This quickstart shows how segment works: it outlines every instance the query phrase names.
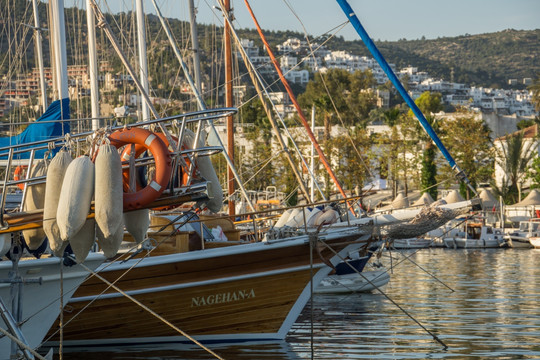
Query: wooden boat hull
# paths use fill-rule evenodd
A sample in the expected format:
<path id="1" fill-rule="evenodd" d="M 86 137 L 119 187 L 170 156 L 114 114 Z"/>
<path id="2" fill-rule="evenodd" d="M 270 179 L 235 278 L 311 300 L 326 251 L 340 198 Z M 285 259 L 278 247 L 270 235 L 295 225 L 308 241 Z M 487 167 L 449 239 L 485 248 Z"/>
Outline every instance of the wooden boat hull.
<path id="1" fill-rule="evenodd" d="M 121 278 L 114 284 L 184 332 L 200 341 L 239 341 L 283 339 L 308 300 L 311 294 L 310 280 L 312 275 L 315 287 L 332 269 L 324 264 L 323 258 L 335 264 L 350 251 L 356 250 L 370 239 L 370 235 L 364 231 L 350 230 L 344 231 L 333 231 L 322 236 L 326 243 L 338 252 L 339 257 L 320 243 L 312 256 L 313 270 L 310 264 L 310 247 L 308 235 L 272 242 L 255 243 L 130 260 L 124 263 L 103 264 L 100 275 L 111 281 Z M 102 296 L 96 296 L 106 289 L 104 283 L 94 277 L 85 282 L 69 303 L 69 313 L 64 311 L 64 320 L 67 324 L 63 333 L 64 345 L 141 343 L 189 341 L 186 337 L 118 292 L 108 289 Z M 138 265 L 126 273 L 138 261 Z"/>
<path id="2" fill-rule="evenodd" d="M 41 283 L 31 282 L 25 283 L 22 287 L 22 323 L 21 330 L 30 347 L 35 348 L 39 346 L 60 313 L 61 284 L 63 280 L 63 304 L 65 305 L 80 285 L 89 274 L 87 270 L 78 265 L 68 267 L 64 266 L 61 276 L 60 269 L 61 258 L 43 258 L 41 259 L 21 260 L 18 267 L 20 275 L 25 279 L 41 279 Z M 10 359 L 11 340 L 3 335 L 0 339 L 0 359 Z M 97 268 L 105 259 L 104 255 L 95 253 L 89 256 L 83 264 L 93 270 Z M 10 312 L 12 308 L 9 283 L 1 282 L 0 287 L 0 295 Z M 8 279 L 13 267 L 11 261 L 0 261 L 0 279 Z M 8 329 L 4 322 L 0 317 L 0 327 Z"/>

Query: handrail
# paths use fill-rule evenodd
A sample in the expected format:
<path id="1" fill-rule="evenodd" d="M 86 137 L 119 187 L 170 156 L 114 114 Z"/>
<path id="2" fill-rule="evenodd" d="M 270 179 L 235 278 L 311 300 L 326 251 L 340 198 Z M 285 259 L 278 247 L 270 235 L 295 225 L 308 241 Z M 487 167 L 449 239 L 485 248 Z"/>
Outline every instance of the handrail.
<path id="1" fill-rule="evenodd" d="M 126 126 L 131 127 L 138 127 L 150 125 L 157 123 L 180 119 L 184 122 L 189 123 L 204 120 L 212 120 L 222 118 L 237 113 L 237 108 L 216 108 L 218 109 L 213 109 L 176 115 L 164 118 L 151 120 L 125 125 L 116 126 L 109 129 L 114 130 L 118 130 L 122 129 Z M 5 151 L 10 149 L 14 149 L 22 147 L 33 147 L 35 150 L 48 148 L 49 143 L 55 143 L 56 147 L 66 143 L 63 136 L 52 139 L 42 140 L 26 143 L 12 145 L 0 148 L 0 157 L 8 155 Z M 82 133 L 74 134 L 70 134 L 71 139 L 78 139 L 92 135 L 95 131 L 88 131 Z M 31 149 L 15 150 L 13 155 L 30 151 Z M 33 145 L 40 145 L 43 144 L 47 144 L 39 147 Z"/>
<path id="2" fill-rule="evenodd" d="M 5 180 L 3 186 L 0 203 L 0 229 L 5 229 L 9 227 L 9 225 L 4 222 L 4 212 L 5 202 L 7 194 L 7 182 L 10 172 L 11 164 L 13 157 L 13 149 L 9 149 L 9 153 L 8 162 L 5 172 Z"/>

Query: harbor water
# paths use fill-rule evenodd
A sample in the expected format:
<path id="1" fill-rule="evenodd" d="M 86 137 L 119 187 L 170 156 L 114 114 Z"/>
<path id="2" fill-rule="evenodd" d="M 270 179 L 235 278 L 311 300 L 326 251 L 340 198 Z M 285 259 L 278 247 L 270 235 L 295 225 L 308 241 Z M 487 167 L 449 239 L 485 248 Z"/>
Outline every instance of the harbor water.
<path id="1" fill-rule="evenodd" d="M 528 249 L 492 249 L 472 250 L 429 249 L 386 252 L 380 260 L 392 271 L 390 283 L 384 287 L 383 293 L 314 295 L 312 306 L 308 304 L 284 341 L 279 343 L 244 344 L 210 347 L 223 359 L 459 359 L 540 359 L 540 250 Z M 215 357 L 194 346 L 161 345 L 136 347 L 65 349 L 62 359 L 211 359 Z M 438 338 L 445 346 L 433 338 Z M 55 358 L 59 358 L 56 350 Z"/>

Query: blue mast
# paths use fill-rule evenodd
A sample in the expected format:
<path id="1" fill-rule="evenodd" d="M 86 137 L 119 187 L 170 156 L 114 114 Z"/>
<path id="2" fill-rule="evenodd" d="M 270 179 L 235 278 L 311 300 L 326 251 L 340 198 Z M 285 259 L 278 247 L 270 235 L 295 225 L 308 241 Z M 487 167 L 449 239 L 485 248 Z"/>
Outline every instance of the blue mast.
<path id="1" fill-rule="evenodd" d="M 358 18 L 346 0 L 336 0 L 359 35 L 369 50 L 410 108 L 417 118 L 426 132 L 434 142 L 455 172 L 458 179 L 465 182 L 475 195 L 477 195 L 476 191 L 472 186 L 466 175 L 459 167 L 430 125 L 421 111 L 414 102 L 398 78 L 388 64 L 361 24 Z"/>

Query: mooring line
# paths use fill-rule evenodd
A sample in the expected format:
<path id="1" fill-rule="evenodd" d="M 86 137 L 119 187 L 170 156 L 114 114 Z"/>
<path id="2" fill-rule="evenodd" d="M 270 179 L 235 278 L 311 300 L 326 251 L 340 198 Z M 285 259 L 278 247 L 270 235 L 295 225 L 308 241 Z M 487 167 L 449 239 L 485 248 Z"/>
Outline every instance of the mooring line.
<path id="1" fill-rule="evenodd" d="M 398 252 L 403 258 L 392 267 L 395 267 L 400 264 L 405 260 L 409 261 L 434 279 L 453 292 L 455 292 L 455 290 L 431 273 L 415 262 L 411 258 L 412 256 L 417 254 L 420 250 L 428 248 L 426 247 L 420 248 L 407 255 L 403 254 L 403 252 Z M 436 237 L 435 239 L 431 240 L 430 245 L 437 239 L 442 239 L 447 233 L 456 228 L 477 214 L 473 213 L 474 214 L 467 215 L 464 220 L 461 221 L 443 233 L 440 237 Z"/>
<path id="2" fill-rule="evenodd" d="M 1 333 L 5 336 L 6 336 L 13 341 L 17 343 L 18 346 L 27 350 L 33 355 L 37 358 L 41 360 L 46 360 L 46 358 L 42 356 L 33 349 L 8 332 L 8 331 L 0 327 L 0 333 Z"/>
<path id="3" fill-rule="evenodd" d="M 329 245 L 325 242 L 321 241 L 324 245 L 343 261 L 352 269 L 358 274 L 362 276 L 365 280 L 377 289 L 382 295 L 399 309 L 419 326 L 426 332 L 436 341 L 443 346 L 445 350 L 449 347 L 436 335 L 429 330 L 409 313 L 401 306 L 391 298 L 383 291 L 360 272 L 356 269 L 350 264 Z"/>
<path id="4" fill-rule="evenodd" d="M 172 237 L 177 231 L 176 229 L 165 238 L 158 242 L 156 246 L 148 251 L 146 255 L 140 259 L 116 279 L 112 283 L 103 278 L 96 272 L 90 269 L 85 265 L 81 263 L 79 264 L 83 267 L 90 273 L 90 277 L 94 276 L 103 281 L 108 285 L 106 288 L 86 305 L 76 314 L 65 323 L 64 327 L 66 326 L 93 303 L 110 288 L 112 288 L 119 292 L 138 304 L 136 299 L 134 299 L 114 285 L 116 283 L 128 273 L 142 261 L 149 256 L 152 251 L 165 241 Z M 176 328 L 165 319 L 161 318 L 157 313 L 158 318 L 191 341 L 217 358 L 223 360 L 222 358 L 180 329 Z M 162 230 L 188 214 L 183 213 L 159 229 Z M 115 262 L 120 261 L 121 257 L 120 257 L 105 265 L 105 269 Z M 189 222 L 194 215 L 191 215 L 187 220 L 183 222 L 181 226 Z M 60 330 L 56 330 L 46 341 L 56 334 Z M 147 310 L 153 315 L 156 314 L 150 309 Z M 134 250 L 135 245 L 131 250 Z M 76 260 L 71 257 L 71 259 Z"/>
<path id="5" fill-rule="evenodd" d="M 221 360 L 225 360 L 224 359 L 207 347 L 185 332 L 154 311 L 130 295 L 125 292 L 115 285 L 97 273 L 92 270 L 82 263 L 78 265 L 80 265 L 95 276 L 106 284 L 114 289 L 121 294 L 158 319 L 200 347 L 216 358 Z"/>

